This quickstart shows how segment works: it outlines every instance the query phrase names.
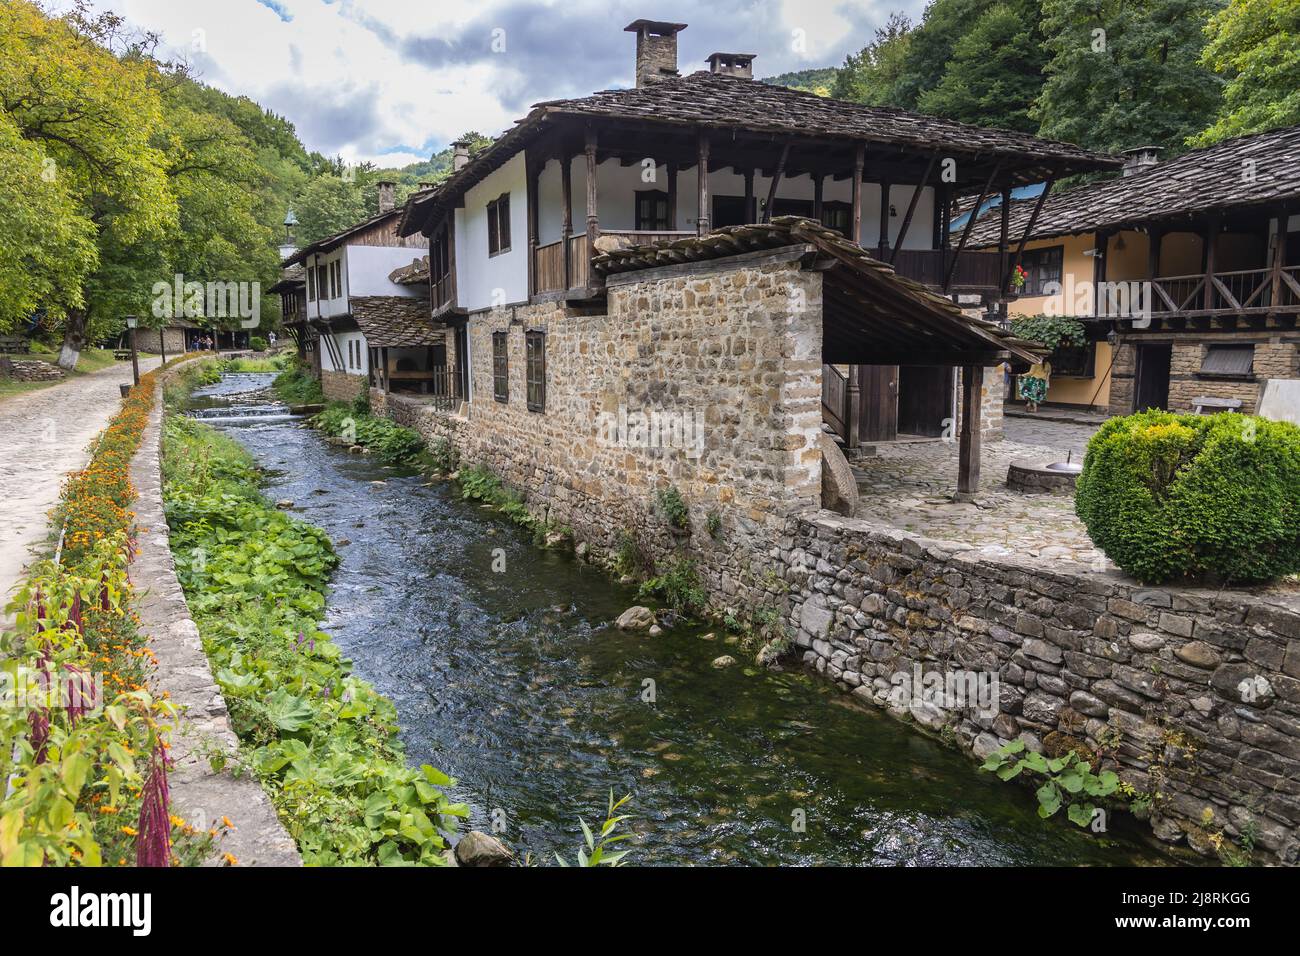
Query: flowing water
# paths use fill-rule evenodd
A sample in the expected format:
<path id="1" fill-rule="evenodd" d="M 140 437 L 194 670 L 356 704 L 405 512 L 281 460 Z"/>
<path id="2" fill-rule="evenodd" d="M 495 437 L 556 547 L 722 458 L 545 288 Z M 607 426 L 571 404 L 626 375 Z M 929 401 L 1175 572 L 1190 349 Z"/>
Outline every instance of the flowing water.
<path id="1" fill-rule="evenodd" d="M 874 710 L 865 709 L 821 679 L 795 668 L 775 673 L 752 665 L 752 655 L 711 627 L 681 626 L 658 638 L 618 632 L 609 623 L 636 599 L 635 592 L 567 556 L 538 550 L 516 526 L 456 494 L 455 487 L 348 453 L 288 416 L 263 390 L 274 376 L 236 373 L 194 395 L 192 411 L 238 439 L 268 473 L 267 496 L 295 501 L 294 513 L 330 533 L 340 556 L 323 628 L 355 663 L 355 671 L 395 702 L 409 761 L 433 764 L 459 780 L 453 795 L 473 807 L 472 827 L 491 831 L 494 820 L 505 824 L 504 839 L 516 850 L 550 862 L 555 849 L 571 859 L 581 839 L 577 818 L 601 821 L 609 791 L 631 794 L 632 857 L 637 863 L 949 865 L 992 864 L 1159 864 L 1171 862 L 1140 839 L 1136 825 L 1121 816 L 1107 836 L 1081 831 L 1062 819 L 1039 820 L 1032 792 L 981 772 L 969 758 Z M 723 670 L 710 666 L 723 653 L 740 662 Z M 646 681 L 653 681 L 654 702 L 645 701 Z"/>

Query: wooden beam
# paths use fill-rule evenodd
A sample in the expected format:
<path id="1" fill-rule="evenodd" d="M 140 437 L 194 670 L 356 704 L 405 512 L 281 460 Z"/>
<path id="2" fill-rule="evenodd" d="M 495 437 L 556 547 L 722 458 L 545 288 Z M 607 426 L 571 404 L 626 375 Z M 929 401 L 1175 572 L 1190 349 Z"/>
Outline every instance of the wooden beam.
<path id="1" fill-rule="evenodd" d="M 824 176 L 819 174 L 813 176 L 814 194 L 813 218 L 819 222 L 822 222 L 824 217 Z"/>
<path id="2" fill-rule="evenodd" d="M 1009 267 L 1005 272 L 1002 286 L 1002 290 L 1009 290 L 1013 273 L 1020 266 L 1025 248 L 1039 217 L 1048 195 L 1053 187 L 1054 179 L 1048 179 L 1036 202 L 1027 225 L 1018 242 L 1015 254 Z"/>
<path id="3" fill-rule="evenodd" d="M 571 171 L 572 164 L 571 157 L 566 154 L 560 157 L 561 171 L 562 215 L 562 235 L 563 285 L 566 290 L 571 287 L 573 275 L 570 248 L 570 240 L 572 233 L 572 194 Z"/>
<path id="4" fill-rule="evenodd" d="M 1094 317 L 1105 317 L 1107 313 L 1103 311 L 1104 305 L 1101 298 L 1102 287 L 1106 280 L 1107 265 L 1106 260 L 1110 236 L 1110 232 L 1100 231 L 1095 234 L 1096 247 L 1093 259 L 1093 311 Z"/>
<path id="5" fill-rule="evenodd" d="M 669 230 L 676 230 L 678 221 L 677 212 L 677 187 L 678 171 L 676 163 L 670 161 L 667 165 L 667 190 L 668 224 Z"/>
<path id="6" fill-rule="evenodd" d="M 586 127 L 584 148 L 586 163 L 586 232 L 589 250 L 593 251 L 599 228 L 598 207 L 598 189 L 597 132 L 594 124 Z"/>
<path id="7" fill-rule="evenodd" d="M 859 447 L 862 414 L 861 401 L 861 393 L 858 366 L 850 366 L 846 384 L 845 426 L 847 448 L 852 449 Z"/>
<path id="8" fill-rule="evenodd" d="M 1278 306 L 1281 301 L 1283 278 L 1283 270 L 1285 263 L 1287 236 L 1287 229 L 1289 217 L 1289 203 L 1281 202 L 1276 209 L 1277 223 L 1273 261 L 1271 265 L 1271 299 L 1269 304 L 1274 307 Z"/>
<path id="9" fill-rule="evenodd" d="M 757 211 L 755 205 L 755 174 L 753 168 L 747 168 L 744 173 L 744 213 L 746 224 L 752 224 L 757 222 Z"/>
<path id="10" fill-rule="evenodd" d="M 931 175 L 934 166 L 938 158 L 938 153 L 933 153 L 928 162 L 922 177 L 921 183 L 915 187 L 902 223 L 901 224 L 899 234 L 889 261 L 892 265 L 897 256 L 898 250 L 902 248 L 922 192 Z"/>
<path id="11" fill-rule="evenodd" d="M 851 187 L 852 229 L 851 242 L 861 245 L 862 191 L 862 175 L 865 162 L 865 144 L 860 143 L 855 147 L 854 158 L 853 175 Z"/>
<path id="12" fill-rule="evenodd" d="M 536 252 L 538 247 L 539 221 L 539 182 L 541 166 L 535 163 L 528 163 L 527 185 L 528 260 L 527 264 L 529 297 L 537 293 L 536 261 Z"/>
<path id="13" fill-rule="evenodd" d="M 962 370 L 962 387 L 961 418 L 959 440 L 959 469 L 957 493 L 953 496 L 956 501 L 972 501 L 978 493 L 980 477 L 981 455 L 981 399 L 984 369 L 981 365 L 965 365 Z"/>
<path id="14" fill-rule="evenodd" d="M 1221 226 L 1221 219 L 1217 214 L 1210 218 L 1204 245 L 1205 278 L 1203 294 L 1203 308 L 1207 310 L 1213 310 L 1214 293 L 1215 289 L 1214 275 L 1216 268 L 1216 252 L 1217 240 Z"/>
<path id="15" fill-rule="evenodd" d="M 989 177 L 982 188 L 976 203 L 971 211 L 955 252 L 949 265 L 943 286 L 944 293 L 948 293 L 960 257 L 965 247 L 981 208 L 991 189 L 1001 167 L 1000 160 L 990 173 Z"/>
<path id="16" fill-rule="evenodd" d="M 790 149 L 790 144 L 787 140 L 783 145 L 778 162 L 775 168 L 770 182 L 766 204 L 762 218 L 762 222 L 771 222 L 773 207 L 778 189 L 784 173 Z"/>
<path id="17" fill-rule="evenodd" d="M 890 198 L 891 184 L 887 181 L 881 181 L 880 186 L 880 197 L 878 243 L 878 258 L 884 261 L 889 251 L 889 242 Z"/>
<path id="18" fill-rule="evenodd" d="M 1005 318 L 1006 314 L 1006 293 L 1007 283 L 1006 278 L 1009 272 L 1009 229 L 1012 192 L 1009 186 L 1002 189 L 1000 207 L 1000 226 L 998 246 L 999 260 L 999 275 L 1004 277 L 998 293 L 998 309 L 999 315 Z"/>
<path id="19" fill-rule="evenodd" d="M 697 149 L 698 155 L 697 178 L 697 235 L 701 236 L 705 235 L 711 231 L 711 219 L 709 207 L 708 172 L 708 164 L 710 152 L 710 142 L 707 132 L 701 130 L 698 135 Z"/>

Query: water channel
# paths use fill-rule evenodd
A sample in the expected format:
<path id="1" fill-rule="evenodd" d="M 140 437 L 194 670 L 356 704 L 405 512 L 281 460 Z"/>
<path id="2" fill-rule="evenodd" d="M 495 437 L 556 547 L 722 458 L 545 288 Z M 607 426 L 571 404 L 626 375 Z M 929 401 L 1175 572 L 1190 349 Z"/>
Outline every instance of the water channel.
<path id="1" fill-rule="evenodd" d="M 494 810 L 507 826 L 502 836 L 515 850 L 551 861 L 557 848 L 571 858 L 581 838 L 576 818 L 602 819 L 608 792 L 631 793 L 632 861 L 645 864 L 1088 865 L 1168 864 L 1169 860 L 1140 837 L 1139 825 L 1122 817 L 1105 836 L 1082 831 L 1062 819 L 1040 820 L 1033 792 L 982 773 L 968 757 L 852 699 L 797 666 L 769 672 L 715 628 L 682 625 L 657 638 L 615 631 L 610 622 L 637 599 L 634 591 L 568 556 L 536 549 L 516 526 L 456 494 L 455 486 L 346 452 L 297 420 L 266 391 L 272 375 L 235 372 L 194 395 L 191 411 L 239 440 L 267 472 L 267 496 L 295 501 L 294 513 L 330 534 L 341 558 L 322 627 L 354 662 L 356 672 L 395 702 L 409 761 L 433 764 L 459 780 L 454 795 L 473 807 L 472 827 L 491 830 Z M 503 549 L 506 571 L 493 572 L 494 549 Z M 724 653 L 739 663 L 717 670 L 710 663 Z M 654 681 L 655 702 L 643 701 L 646 679 Z M 798 810 L 807 818 L 803 833 L 793 826 Z"/>

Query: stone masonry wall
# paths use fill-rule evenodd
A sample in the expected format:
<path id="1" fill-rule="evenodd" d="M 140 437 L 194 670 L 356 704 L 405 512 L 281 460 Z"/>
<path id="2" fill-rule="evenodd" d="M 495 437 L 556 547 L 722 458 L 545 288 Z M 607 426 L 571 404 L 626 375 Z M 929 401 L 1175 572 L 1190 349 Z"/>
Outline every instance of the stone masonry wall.
<path id="1" fill-rule="evenodd" d="M 781 554 L 793 595 L 790 624 L 805 662 L 860 699 L 947 734 L 980 758 L 1016 737 L 1053 756 L 1082 742 L 1140 792 L 1160 792 L 1150 817 L 1157 837 L 1208 853 L 1220 833 L 1240 843 L 1248 833 L 1263 857 L 1274 862 L 1300 863 L 1300 596 L 1143 587 L 1113 574 L 1063 573 L 969 551 L 953 552 L 914 536 L 823 512 L 800 522 L 792 547 Z M 983 709 L 970 700 L 890 700 L 896 681 L 918 664 L 926 673 L 997 675 L 996 707 Z"/>
<path id="2" fill-rule="evenodd" d="M 1193 412 L 1196 397 L 1239 399 L 1242 403 L 1240 413 L 1251 414 L 1256 410 L 1264 380 L 1272 378 L 1295 378 L 1300 376 L 1300 344 L 1288 337 L 1265 333 L 1221 334 L 1213 337 L 1191 338 L 1185 335 L 1134 338 L 1119 347 L 1115 364 L 1110 406 L 1111 414 L 1126 415 L 1133 411 L 1136 364 L 1136 344 L 1142 342 L 1172 344 L 1168 408 L 1176 412 Z M 1254 345 L 1252 375 L 1240 378 L 1206 376 L 1200 373 L 1207 345 Z"/>
<path id="3" fill-rule="evenodd" d="M 772 572 L 774 548 L 796 514 L 820 507 L 820 274 L 801 271 L 789 255 L 735 258 L 721 264 L 696 264 L 688 275 L 668 268 L 609 283 L 606 312 L 588 313 L 548 303 L 477 313 L 470 318 L 472 400 L 461 415 L 438 411 L 417 396 L 387 395 L 388 416 L 419 431 L 428 441 L 451 440 L 465 464 L 483 463 L 524 494 L 531 510 L 556 525 L 572 528 L 576 540 L 606 554 L 617 550 L 629 533 L 656 562 L 676 553 L 696 558 L 704 584 L 718 607 L 754 608 L 780 599 L 779 577 Z M 526 408 L 525 332 L 546 332 L 546 408 L 538 413 Z M 671 529 L 655 505 L 655 493 L 673 486 L 690 509 L 690 535 Z M 509 400 L 501 403 L 493 395 L 493 332 L 507 332 Z M 670 448 L 637 431 L 636 416 L 657 415 Z M 716 534 L 708 529 L 710 513 L 720 522 Z"/>
<path id="4" fill-rule="evenodd" d="M 320 379 L 323 393 L 328 401 L 345 401 L 350 402 L 356 398 L 362 386 L 367 380 L 366 376 L 334 371 L 325 370 L 320 373 Z"/>

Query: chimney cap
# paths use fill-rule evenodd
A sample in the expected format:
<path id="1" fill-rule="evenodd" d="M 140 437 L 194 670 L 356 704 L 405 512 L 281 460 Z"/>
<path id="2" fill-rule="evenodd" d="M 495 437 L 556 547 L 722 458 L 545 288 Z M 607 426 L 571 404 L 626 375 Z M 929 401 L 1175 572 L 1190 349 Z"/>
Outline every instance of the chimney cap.
<path id="1" fill-rule="evenodd" d="M 757 58 L 757 54 L 747 53 L 737 53 L 715 52 L 710 54 L 705 61 L 711 63 L 716 60 L 751 61 Z"/>
<path id="2" fill-rule="evenodd" d="M 655 35 L 673 35 L 687 28 L 688 24 L 644 19 L 637 19 L 624 28 L 624 32 L 640 32 L 644 31 Z"/>

